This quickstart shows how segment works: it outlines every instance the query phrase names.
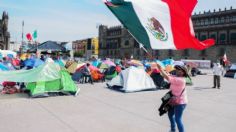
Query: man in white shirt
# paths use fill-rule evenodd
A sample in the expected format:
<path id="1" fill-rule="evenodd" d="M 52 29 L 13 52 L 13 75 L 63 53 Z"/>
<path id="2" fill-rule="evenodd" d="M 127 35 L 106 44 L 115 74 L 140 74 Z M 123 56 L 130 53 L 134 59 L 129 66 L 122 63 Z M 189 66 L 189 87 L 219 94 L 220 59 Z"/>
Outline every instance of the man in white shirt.
<path id="1" fill-rule="evenodd" d="M 220 88 L 220 76 L 222 76 L 224 71 L 223 67 L 219 64 L 221 63 L 214 63 L 213 69 L 214 81 L 214 86 L 211 88 L 216 88 L 216 85 L 219 90 Z"/>

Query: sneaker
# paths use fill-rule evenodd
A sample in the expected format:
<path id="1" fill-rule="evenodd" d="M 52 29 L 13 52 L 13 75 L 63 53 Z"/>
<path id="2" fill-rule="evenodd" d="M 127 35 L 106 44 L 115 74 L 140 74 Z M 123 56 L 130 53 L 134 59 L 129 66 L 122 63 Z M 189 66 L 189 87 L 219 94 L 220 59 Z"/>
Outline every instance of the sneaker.
<path id="1" fill-rule="evenodd" d="M 217 87 L 213 87 L 211 88 L 215 88 Z"/>

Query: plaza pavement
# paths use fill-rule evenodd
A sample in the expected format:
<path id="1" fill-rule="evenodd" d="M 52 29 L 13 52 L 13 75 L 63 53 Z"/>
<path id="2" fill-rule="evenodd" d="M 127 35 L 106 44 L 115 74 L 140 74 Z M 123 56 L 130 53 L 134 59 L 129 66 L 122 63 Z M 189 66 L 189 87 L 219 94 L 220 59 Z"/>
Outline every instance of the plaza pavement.
<path id="1" fill-rule="evenodd" d="M 26 95 L 19 94 L 11 95 L 0 95 L 0 132 L 169 132 L 169 123 L 167 115 L 160 117 L 158 114 L 158 108 L 161 103 L 160 99 L 168 90 L 149 91 L 130 93 L 124 93 L 111 90 L 106 88 L 104 83 L 96 83 L 93 85 L 87 84 L 77 85 L 82 89 L 77 97 L 71 96 L 62 96 L 34 99 L 30 98 Z M 212 75 L 203 75 L 192 78 L 195 85 L 187 87 L 189 102 L 184 113 L 183 119 L 185 126 L 186 132 L 235 132 L 236 122 L 236 79 L 222 78 L 222 86 L 220 90 L 216 89 L 212 89 Z"/>

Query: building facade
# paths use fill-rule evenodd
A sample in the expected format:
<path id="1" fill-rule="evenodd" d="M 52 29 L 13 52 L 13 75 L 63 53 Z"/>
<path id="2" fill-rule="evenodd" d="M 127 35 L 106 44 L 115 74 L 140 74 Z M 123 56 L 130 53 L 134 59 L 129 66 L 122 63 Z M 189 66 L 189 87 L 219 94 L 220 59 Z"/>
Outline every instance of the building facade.
<path id="1" fill-rule="evenodd" d="M 0 19 L 0 49 L 5 50 L 9 49 L 10 39 L 10 33 L 8 31 L 8 22 L 9 18 L 7 13 L 4 11 L 2 15 L 2 19 Z"/>
<path id="2" fill-rule="evenodd" d="M 140 57 L 144 55 L 139 52 L 142 52 L 142 50 L 140 50 L 139 45 L 137 42 L 126 29 L 121 26 L 117 26 L 108 28 L 107 26 L 101 25 L 99 27 L 99 58 L 125 58 Z"/>
<path id="3" fill-rule="evenodd" d="M 19 42 L 13 41 L 11 42 L 10 42 L 8 50 L 11 50 L 16 52 L 20 50 L 21 46 L 21 43 Z"/>
<path id="4" fill-rule="evenodd" d="M 72 46 L 74 53 L 80 54 L 78 55 L 81 57 L 83 57 L 88 59 L 94 56 L 94 57 L 98 57 L 99 49 L 99 42 L 97 37 L 93 37 L 95 38 L 81 39 L 83 40 L 77 40 L 73 42 L 72 41 Z"/>
<path id="5" fill-rule="evenodd" d="M 226 52 L 228 59 L 232 62 L 236 62 L 236 9 L 231 8 L 229 9 L 223 9 L 225 10 L 219 9 L 217 12 L 216 10 L 195 14 L 192 17 L 193 24 L 195 32 L 195 36 L 200 40 L 204 40 L 210 38 L 216 39 L 216 44 L 208 49 L 200 51 L 192 49 L 182 50 L 155 50 L 147 49 L 149 52 L 149 54 L 156 58 L 161 59 L 172 58 L 176 60 L 183 59 L 190 59 L 207 60 L 218 61 Z M 144 50 L 140 49 L 138 45 L 139 45 L 127 31 L 127 30 L 122 27 L 113 27 L 109 28 L 106 26 L 101 25 L 99 28 L 99 43 L 101 47 L 101 51 L 99 55 L 100 57 L 119 58 L 126 57 L 128 58 L 133 55 L 134 58 L 139 59 L 147 58 L 148 57 Z M 126 48 L 126 44 L 129 45 Z"/>

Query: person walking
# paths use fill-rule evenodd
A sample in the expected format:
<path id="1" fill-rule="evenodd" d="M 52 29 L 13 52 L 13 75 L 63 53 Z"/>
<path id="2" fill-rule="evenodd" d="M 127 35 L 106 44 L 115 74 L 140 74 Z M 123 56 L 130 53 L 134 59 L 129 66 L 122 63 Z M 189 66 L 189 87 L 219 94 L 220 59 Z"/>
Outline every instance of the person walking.
<path id="1" fill-rule="evenodd" d="M 213 87 L 211 88 L 216 88 L 216 85 L 219 90 L 221 85 L 220 82 L 220 78 L 223 74 L 224 72 L 224 68 L 219 64 L 221 63 L 215 63 L 213 67 L 213 76 L 214 74 L 213 78 L 214 82 L 213 80 Z"/>
<path id="2" fill-rule="evenodd" d="M 187 69 L 183 66 L 176 65 L 175 68 L 176 72 L 176 76 L 173 76 L 166 73 L 158 63 L 157 65 L 158 69 L 159 69 L 161 74 L 170 84 L 170 90 L 174 97 L 170 103 L 172 107 L 169 109 L 168 113 L 168 117 L 170 122 L 170 126 L 171 128 L 170 132 L 175 132 L 176 130 L 176 123 L 179 131 L 180 132 L 184 132 L 184 126 L 182 120 L 183 113 L 186 107 L 188 101 L 187 98 L 187 93 L 185 87 L 186 87 L 186 83 L 185 78 L 188 77 L 190 78 L 188 74 Z"/>

